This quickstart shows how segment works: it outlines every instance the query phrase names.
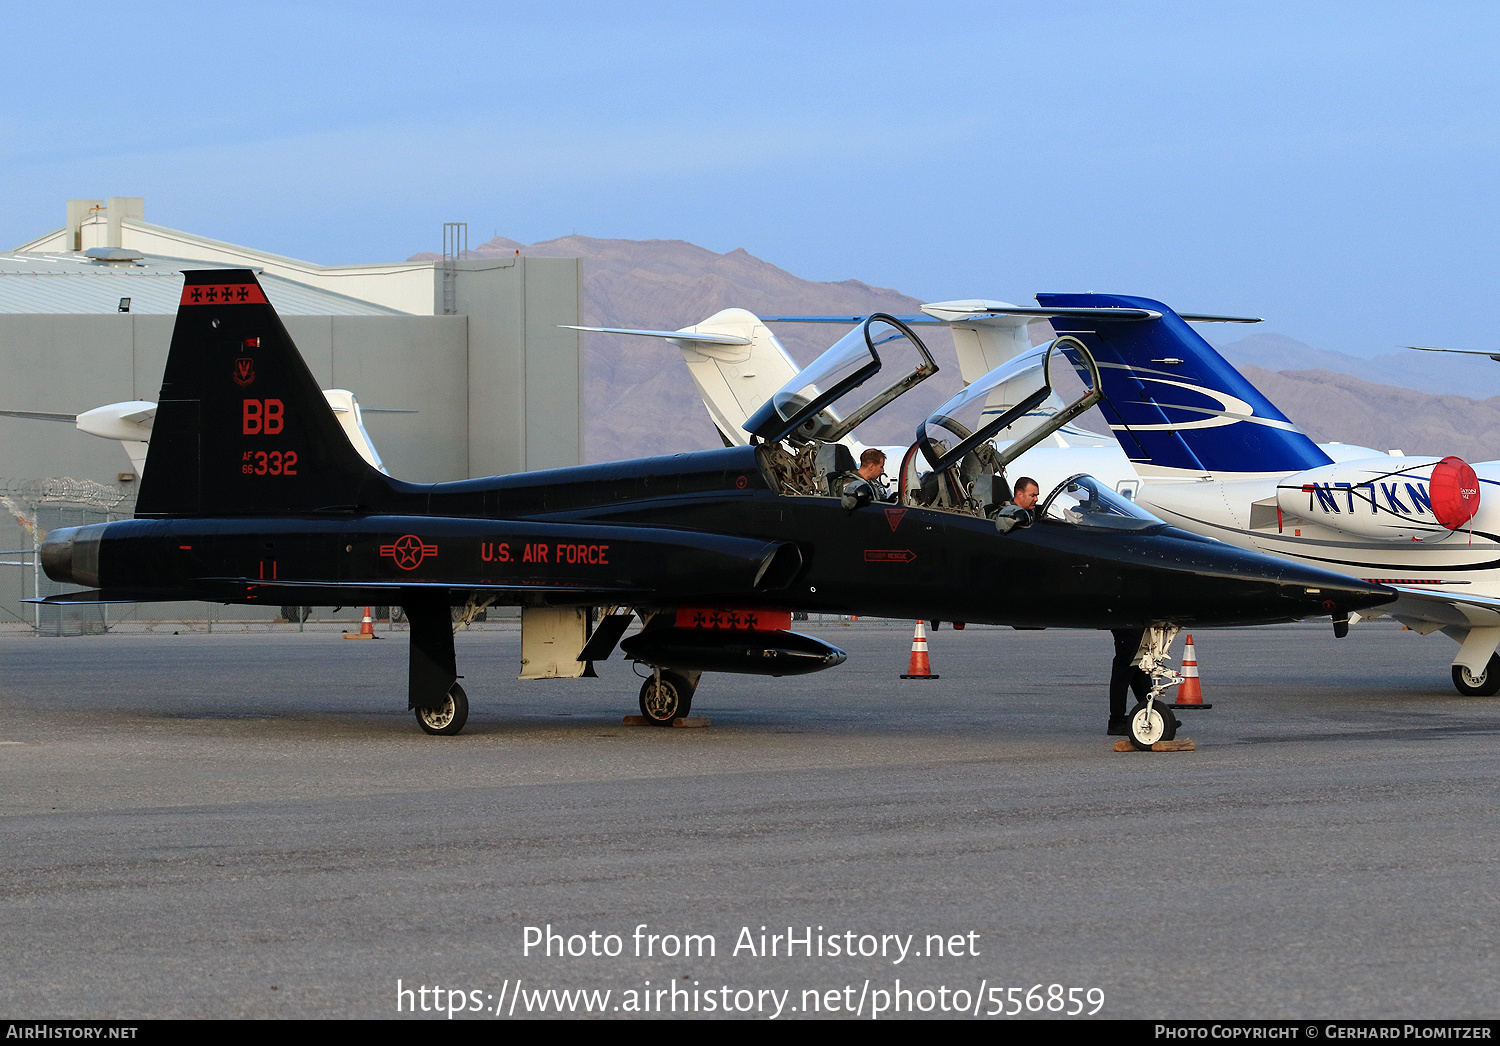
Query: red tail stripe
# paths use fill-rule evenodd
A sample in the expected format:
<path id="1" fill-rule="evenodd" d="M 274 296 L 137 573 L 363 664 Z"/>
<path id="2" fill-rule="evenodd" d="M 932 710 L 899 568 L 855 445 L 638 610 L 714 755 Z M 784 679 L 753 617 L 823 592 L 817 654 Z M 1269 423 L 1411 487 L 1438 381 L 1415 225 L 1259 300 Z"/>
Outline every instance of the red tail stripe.
<path id="1" fill-rule="evenodd" d="M 260 286 L 256 284 L 189 284 L 184 286 L 179 305 L 269 304 Z"/>

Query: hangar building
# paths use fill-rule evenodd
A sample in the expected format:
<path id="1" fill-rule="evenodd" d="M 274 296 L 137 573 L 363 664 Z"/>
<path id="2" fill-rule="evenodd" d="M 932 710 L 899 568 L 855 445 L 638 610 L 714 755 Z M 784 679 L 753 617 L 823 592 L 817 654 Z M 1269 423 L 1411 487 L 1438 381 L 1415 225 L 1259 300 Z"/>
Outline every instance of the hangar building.
<path id="1" fill-rule="evenodd" d="M 579 323 L 580 263 L 576 258 L 465 259 L 461 226 L 445 227 L 445 252 L 439 261 L 341 266 L 318 265 L 147 223 L 140 197 L 67 201 L 65 225 L 0 255 L 0 410 L 59 414 L 54 421 L 0 417 L 0 621 L 25 622 L 52 634 L 71 629 L 21 599 L 57 590 L 36 568 L 31 530 L 132 515 L 136 476 L 121 444 L 77 431 L 68 417 L 111 402 L 156 399 L 186 268 L 252 268 L 321 385 L 351 390 L 362 406 L 412 412 L 365 414 L 365 426 L 392 476 L 414 481 L 438 481 L 566 466 L 583 461 L 579 335 L 558 325 Z"/>

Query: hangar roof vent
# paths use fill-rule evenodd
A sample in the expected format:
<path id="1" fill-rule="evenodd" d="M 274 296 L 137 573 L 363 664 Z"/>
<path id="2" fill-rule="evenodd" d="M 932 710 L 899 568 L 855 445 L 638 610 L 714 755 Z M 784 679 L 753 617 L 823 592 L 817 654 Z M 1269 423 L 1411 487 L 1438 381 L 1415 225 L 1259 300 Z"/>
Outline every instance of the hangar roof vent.
<path id="1" fill-rule="evenodd" d="M 96 262 L 105 263 L 130 263 L 144 260 L 144 255 L 138 251 L 126 248 L 110 247 L 93 247 L 84 251 L 85 256 Z"/>

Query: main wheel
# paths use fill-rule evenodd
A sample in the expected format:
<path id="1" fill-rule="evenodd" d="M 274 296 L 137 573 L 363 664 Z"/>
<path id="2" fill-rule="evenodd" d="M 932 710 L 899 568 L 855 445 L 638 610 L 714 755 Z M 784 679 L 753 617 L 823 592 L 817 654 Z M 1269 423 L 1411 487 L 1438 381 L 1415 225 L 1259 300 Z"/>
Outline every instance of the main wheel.
<path id="1" fill-rule="evenodd" d="M 1128 719 L 1129 736 L 1132 743 L 1138 750 L 1150 750 L 1154 743 L 1173 739 L 1178 722 L 1170 709 L 1159 700 L 1139 703 L 1131 712 Z"/>
<path id="2" fill-rule="evenodd" d="M 689 715 L 694 688 L 685 678 L 671 671 L 662 670 L 658 680 L 655 674 L 645 680 L 640 692 L 639 705 L 642 716 L 651 724 L 661 726 L 671 726 L 672 720 Z"/>
<path id="3" fill-rule="evenodd" d="M 466 694 L 461 685 L 455 682 L 448 693 L 443 704 L 437 708 L 419 708 L 415 710 L 416 719 L 424 732 L 434 735 L 457 735 L 466 723 L 469 707 Z"/>
<path id="4" fill-rule="evenodd" d="M 1500 653 L 1492 654 L 1484 670 L 1476 676 L 1465 666 L 1455 664 L 1452 668 L 1452 678 L 1457 691 L 1466 696 L 1493 696 L 1500 691 Z"/>

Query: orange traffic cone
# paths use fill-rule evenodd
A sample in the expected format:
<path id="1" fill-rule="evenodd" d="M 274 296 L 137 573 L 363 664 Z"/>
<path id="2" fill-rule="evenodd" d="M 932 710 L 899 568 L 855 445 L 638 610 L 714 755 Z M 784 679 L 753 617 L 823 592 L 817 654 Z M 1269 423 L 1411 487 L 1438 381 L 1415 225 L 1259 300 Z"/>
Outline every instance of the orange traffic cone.
<path id="1" fill-rule="evenodd" d="M 926 637 L 922 620 L 917 620 L 910 658 L 909 672 L 900 676 L 904 679 L 936 679 L 940 677 L 931 671 Z"/>
<path id="2" fill-rule="evenodd" d="M 362 620 L 360 629 L 358 633 L 345 633 L 343 638 L 350 639 L 373 639 L 377 638 L 374 631 L 371 613 L 371 608 L 367 606 Z"/>
<path id="3" fill-rule="evenodd" d="M 1169 706 L 1174 709 L 1207 709 L 1213 706 L 1203 701 L 1193 638 L 1190 633 L 1186 638 L 1181 671 L 1182 678 L 1178 688 L 1176 703 Z"/>

